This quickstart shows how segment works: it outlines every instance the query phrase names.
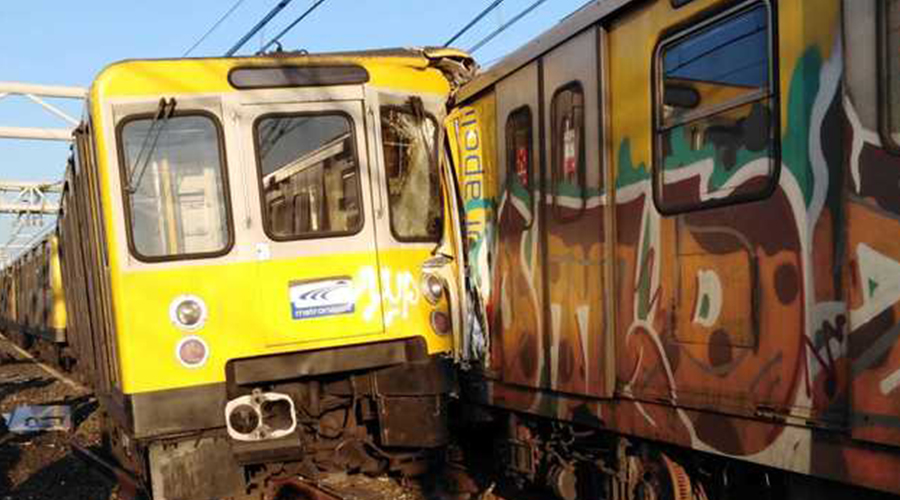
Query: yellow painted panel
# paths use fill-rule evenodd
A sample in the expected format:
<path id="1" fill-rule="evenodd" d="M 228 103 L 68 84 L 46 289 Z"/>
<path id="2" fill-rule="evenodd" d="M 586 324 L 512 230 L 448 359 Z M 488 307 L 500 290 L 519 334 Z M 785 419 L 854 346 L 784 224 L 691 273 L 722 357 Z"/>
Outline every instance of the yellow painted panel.
<path id="1" fill-rule="evenodd" d="M 412 57 L 355 57 L 303 56 L 280 58 L 276 60 L 270 57 L 152 60 L 127 60 L 109 65 L 96 77 L 91 90 L 91 98 L 95 100 L 114 97 L 155 96 L 173 94 L 225 93 L 238 92 L 228 82 L 228 72 L 235 67 L 284 65 L 289 64 L 359 64 L 366 68 L 370 76 L 369 85 L 400 91 L 445 94 L 449 91 L 449 85 L 439 70 L 428 67 L 427 59 Z"/>
<path id="2" fill-rule="evenodd" d="M 430 353 L 449 350 L 449 340 L 432 334 L 428 325 L 429 304 L 420 297 L 418 267 L 428 251 L 390 250 L 382 254 L 382 269 L 396 276 L 407 272 L 414 283 L 406 283 L 404 291 L 406 315 L 395 315 L 386 333 L 381 329 L 379 316 L 366 317 L 366 311 L 379 305 L 378 291 L 370 289 L 366 277 L 373 271 L 374 253 L 357 253 L 302 258 L 267 262 L 263 265 L 251 262 L 212 266 L 187 266 L 148 272 L 125 273 L 115 280 L 117 327 L 123 392 L 131 393 L 176 388 L 224 381 L 224 364 L 230 359 L 370 342 L 424 335 Z M 349 269 L 356 288 L 355 307 L 352 313 L 296 320 L 292 317 L 288 281 L 318 279 L 346 275 Z M 197 295 L 205 302 L 209 312 L 207 322 L 196 332 L 182 332 L 170 319 L 169 306 L 175 298 L 185 294 Z M 210 356 L 201 368 L 187 368 L 176 357 L 176 345 L 186 335 L 198 335 L 208 344 Z"/>

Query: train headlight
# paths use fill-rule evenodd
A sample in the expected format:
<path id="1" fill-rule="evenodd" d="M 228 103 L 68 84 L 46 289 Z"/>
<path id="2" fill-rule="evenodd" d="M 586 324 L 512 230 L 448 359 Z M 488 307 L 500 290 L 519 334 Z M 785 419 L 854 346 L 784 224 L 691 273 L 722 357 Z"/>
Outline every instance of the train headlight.
<path id="1" fill-rule="evenodd" d="M 444 291 L 444 286 L 442 280 L 433 274 L 424 274 L 421 283 L 422 292 L 426 299 L 433 305 L 438 303 L 442 298 Z"/>
<path id="2" fill-rule="evenodd" d="M 452 325 L 450 317 L 445 312 L 439 311 L 432 311 L 430 318 L 431 327 L 438 335 L 445 335 L 450 333 Z"/>
<path id="3" fill-rule="evenodd" d="M 207 360 L 209 355 L 209 350 L 203 339 L 197 336 L 189 336 L 180 340 L 176 347 L 176 357 L 183 366 L 190 368 L 197 368 L 203 366 Z"/>
<path id="4" fill-rule="evenodd" d="M 207 309 L 203 300 L 196 296 L 190 295 L 182 295 L 174 299 L 170 306 L 170 319 L 175 326 L 183 330 L 192 331 L 199 329 L 204 325 L 207 318 Z"/>

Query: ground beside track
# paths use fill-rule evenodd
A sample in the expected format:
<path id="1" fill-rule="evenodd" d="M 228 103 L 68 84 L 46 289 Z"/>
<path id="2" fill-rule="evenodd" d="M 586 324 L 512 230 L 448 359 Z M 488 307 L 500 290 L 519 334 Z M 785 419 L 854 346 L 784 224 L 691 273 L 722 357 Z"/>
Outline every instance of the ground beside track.
<path id="1" fill-rule="evenodd" d="M 7 413 L 21 405 L 46 404 L 65 404 L 72 407 L 74 429 L 69 432 L 46 432 L 23 435 L 8 433 L 0 422 L 0 500 L 83 500 L 118 500 L 117 487 L 114 482 L 99 474 L 72 453 L 71 442 L 89 449 L 99 449 L 99 414 L 96 403 L 85 389 L 58 380 L 33 361 L 16 352 L 7 340 L 0 338 L 0 413 Z"/>

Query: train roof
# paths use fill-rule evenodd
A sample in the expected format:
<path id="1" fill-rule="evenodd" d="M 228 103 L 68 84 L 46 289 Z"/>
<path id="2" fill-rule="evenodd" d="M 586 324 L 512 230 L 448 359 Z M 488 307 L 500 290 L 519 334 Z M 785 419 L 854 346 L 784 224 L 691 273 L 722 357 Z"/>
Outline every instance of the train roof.
<path id="1" fill-rule="evenodd" d="M 593 0 L 565 18 L 558 24 L 539 35 L 499 61 L 490 67 L 460 89 L 457 95 L 459 101 L 463 101 L 477 94 L 567 40 L 598 21 L 617 12 L 629 4 L 645 0 Z"/>
<path id="2" fill-rule="evenodd" d="M 441 73 L 447 69 L 446 61 L 452 61 L 461 66 L 472 66 L 471 57 L 465 52 L 455 49 L 426 47 L 422 48 L 398 48 L 345 52 L 319 53 L 293 52 L 279 52 L 243 57 L 184 58 L 166 59 L 130 59 L 114 63 L 104 68 L 93 80 L 90 95 L 91 99 L 115 97 L 134 97 L 165 94 L 197 94 L 239 92 L 229 81 L 229 73 L 236 68 L 262 67 L 350 65 L 360 66 L 366 70 L 370 85 L 420 92 L 442 93 L 449 91 L 448 77 Z"/>

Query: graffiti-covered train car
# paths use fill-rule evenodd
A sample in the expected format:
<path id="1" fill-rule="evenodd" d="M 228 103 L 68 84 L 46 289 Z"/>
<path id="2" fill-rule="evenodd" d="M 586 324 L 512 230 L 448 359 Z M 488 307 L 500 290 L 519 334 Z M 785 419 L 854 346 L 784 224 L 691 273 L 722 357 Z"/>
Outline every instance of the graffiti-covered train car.
<path id="1" fill-rule="evenodd" d="M 642 492 L 680 491 L 717 498 L 775 487 L 837 494 L 847 487 L 900 493 L 900 56 L 900 0 L 609 0 L 590 4 L 462 87 L 447 126 L 462 201 L 469 267 L 469 325 L 457 354 L 471 366 L 467 397 L 504 423 L 502 462 L 513 476 L 549 484 L 565 499 L 586 489 L 585 466 L 613 498 L 630 498 Z"/>

